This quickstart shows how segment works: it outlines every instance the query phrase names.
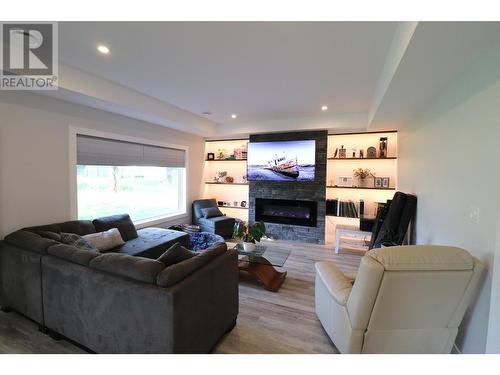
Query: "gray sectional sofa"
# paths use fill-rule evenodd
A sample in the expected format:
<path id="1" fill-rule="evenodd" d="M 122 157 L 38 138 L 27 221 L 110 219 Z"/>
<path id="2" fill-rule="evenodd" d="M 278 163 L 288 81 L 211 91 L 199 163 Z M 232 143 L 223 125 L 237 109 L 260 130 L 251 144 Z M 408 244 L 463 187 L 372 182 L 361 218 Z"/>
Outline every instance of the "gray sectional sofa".
<path id="1" fill-rule="evenodd" d="M 10 234 L 0 244 L 0 306 L 5 309 L 11 308 L 39 323 L 41 328 L 68 338 L 97 353 L 208 353 L 223 335 L 234 326 L 238 312 L 238 279 L 237 254 L 220 243 L 191 258 L 167 267 L 155 259 L 176 242 L 187 245 L 189 238 L 185 233 L 158 228 L 138 229 L 136 238 L 129 239 L 124 245 L 104 254 L 81 249 L 42 237 L 36 232 L 43 231 L 75 233 L 82 235 L 104 230 L 108 227 L 117 227 L 124 239 L 134 235 L 132 228 L 120 228 L 120 218 L 115 217 L 110 220 L 98 221 L 74 221 L 24 229 Z"/>

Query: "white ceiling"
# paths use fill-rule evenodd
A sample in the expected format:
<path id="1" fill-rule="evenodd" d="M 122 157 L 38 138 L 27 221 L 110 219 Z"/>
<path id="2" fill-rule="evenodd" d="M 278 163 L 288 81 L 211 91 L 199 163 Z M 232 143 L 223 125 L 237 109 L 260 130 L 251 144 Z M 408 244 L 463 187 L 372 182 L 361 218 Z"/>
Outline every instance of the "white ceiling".
<path id="1" fill-rule="evenodd" d="M 59 90 L 39 93 L 208 137 L 221 137 L 261 132 L 314 129 L 336 129 L 342 131 L 366 129 L 397 129 L 430 106 L 467 71 L 478 69 L 478 61 L 488 60 L 488 53 L 500 49 L 500 22 L 210 22 L 172 22 L 150 23 L 115 22 L 95 23 L 86 22 L 72 23 L 59 23 Z M 105 57 L 95 50 L 98 43 L 106 44 L 112 51 Z M 321 105 L 328 105 L 328 111 L 320 112 Z M 211 116 L 202 116 L 203 111 L 213 112 Z M 238 113 L 238 119 L 229 118 L 232 113 Z"/>
<path id="2" fill-rule="evenodd" d="M 212 115 L 203 117 L 220 124 L 235 124 L 285 118 L 307 117 L 321 115 L 320 107 L 324 104 L 329 106 L 328 114 L 365 112 L 369 110 L 376 85 L 397 24 L 393 22 L 179 22 L 145 23 L 141 22 L 71 23 L 59 23 L 60 60 L 64 63 L 156 98 L 201 116 L 203 111 L 211 111 Z M 107 57 L 96 52 L 97 43 L 106 44 L 112 51 Z M 236 121 L 229 118 L 232 113 L 238 113 Z"/>

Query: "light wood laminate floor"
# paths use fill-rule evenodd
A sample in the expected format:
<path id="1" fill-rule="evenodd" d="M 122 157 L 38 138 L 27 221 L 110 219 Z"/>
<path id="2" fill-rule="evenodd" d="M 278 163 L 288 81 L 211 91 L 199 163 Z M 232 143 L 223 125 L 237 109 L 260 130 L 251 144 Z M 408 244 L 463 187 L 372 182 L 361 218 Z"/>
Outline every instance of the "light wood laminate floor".
<path id="1" fill-rule="evenodd" d="M 352 254 L 334 254 L 332 246 L 313 245 L 291 242 L 276 241 L 267 245 L 289 248 L 292 252 L 283 268 L 288 272 L 287 277 L 278 293 L 266 291 L 254 281 L 243 275 L 240 281 L 240 309 L 237 324 L 233 330 L 223 338 L 214 350 L 215 353 L 333 353 L 337 352 L 316 317 L 314 309 L 314 263 L 321 260 L 333 260 L 344 272 L 355 272 L 359 266 L 360 256 Z M 66 340 L 54 341 L 50 337 L 39 332 L 36 324 L 14 312 L 8 313 L 0 312 L 0 353 L 84 353 L 84 351 Z"/>

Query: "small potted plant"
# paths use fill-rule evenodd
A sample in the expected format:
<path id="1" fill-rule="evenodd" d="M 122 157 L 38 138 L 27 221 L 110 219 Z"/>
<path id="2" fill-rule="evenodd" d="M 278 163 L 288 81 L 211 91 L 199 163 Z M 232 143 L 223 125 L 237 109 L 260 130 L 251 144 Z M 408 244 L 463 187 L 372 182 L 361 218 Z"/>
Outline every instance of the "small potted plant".
<path id="1" fill-rule="evenodd" d="M 255 243 L 260 242 L 261 238 L 265 235 L 266 231 L 265 224 L 262 222 L 258 222 L 251 224 L 246 223 L 242 221 L 240 221 L 235 224 L 233 233 L 233 237 L 239 239 L 243 241 L 243 248 L 245 252 L 250 252 L 254 251 L 256 246 Z"/>
<path id="2" fill-rule="evenodd" d="M 358 178 L 360 188 L 361 187 L 365 187 L 367 186 L 366 179 L 375 176 L 369 169 L 358 168 L 353 171 L 354 173 L 354 177 Z"/>

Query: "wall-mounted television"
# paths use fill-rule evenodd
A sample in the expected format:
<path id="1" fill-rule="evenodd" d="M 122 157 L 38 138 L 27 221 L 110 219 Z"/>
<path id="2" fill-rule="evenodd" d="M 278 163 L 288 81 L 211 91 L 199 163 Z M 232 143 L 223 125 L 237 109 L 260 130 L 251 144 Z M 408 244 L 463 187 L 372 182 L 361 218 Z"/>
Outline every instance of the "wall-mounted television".
<path id="1" fill-rule="evenodd" d="M 316 140 L 295 140 L 293 141 L 253 142 L 248 143 L 248 163 L 247 176 L 249 181 L 308 181 L 310 182 L 315 180 L 315 172 Z"/>

